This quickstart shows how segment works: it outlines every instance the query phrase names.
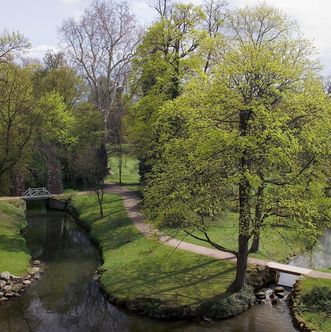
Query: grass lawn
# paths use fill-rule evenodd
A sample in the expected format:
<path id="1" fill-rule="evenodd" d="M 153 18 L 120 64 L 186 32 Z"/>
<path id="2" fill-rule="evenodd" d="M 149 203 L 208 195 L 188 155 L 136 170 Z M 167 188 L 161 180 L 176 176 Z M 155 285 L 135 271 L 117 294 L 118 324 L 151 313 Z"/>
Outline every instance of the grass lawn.
<path id="1" fill-rule="evenodd" d="M 297 230 L 289 228 L 284 229 L 283 227 L 273 227 L 269 225 L 264 227 L 261 232 L 260 249 L 259 253 L 251 254 L 250 256 L 262 259 L 279 261 L 280 262 L 285 262 L 291 257 L 296 255 L 304 250 L 304 239 L 299 235 Z M 230 211 L 226 211 L 209 226 L 208 231 L 209 236 L 213 241 L 231 249 L 237 249 L 238 228 L 238 214 Z M 208 243 L 198 240 L 190 236 L 188 236 L 182 231 L 177 232 L 176 230 L 169 228 L 165 228 L 161 230 L 167 234 L 181 240 L 209 247 L 211 247 Z M 195 232 L 196 235 L 203 237 L 199 232 Z"/>
<path id="2" fill-rule="evenodd" d="M 138 166 L 138 162 L 137 159 L 127 154 L 123 156 L 122 173 L 122 183 L 128 185 L 135 185 L 139 184 Z M 110 156 L 108 163 L 110 168 L 113 173 L 113 175 L 109 176 L 107 179 L 108 182 L 119 182 L 118 160 L 117 156 L 112 156 L 111 158 Z"/>
<path id="3" fill-rule="evenodd" d="M 24 203 L 20 201 L 12 201 L 8 202 L 2 201 L 0 203 L 0 272 L 7 271 L 15 275 L 21 275 L 25 273 L 29 265 L 30 256 L 26 247 L 25 239 L 20 235 L 20 231 L 26 224 L 24 213 Z"/>
<path id="4" fill-rule="evenodd" d="M 329 315 L 327 316 L 326 312 L 312 312 L 304 311 L 299 312 L 299 314 L 308 324 L 311 329 L 321 332 L 331 332 L 331 309 L 329 303 L 329 308 L 324 309 L 329 311 Z M 305 278 L 299 283 L 300 295 L 296 302 L 300 303 L 300 298 L 305 294 L 309 293 L 314 287 L 318 286 L 327 287 L 331 290 L 331 280 L 321 279 Z M 329 302 L 331 304 L 331 298 Z"/>
<path id="5" fill-rule="evenodd" d="M 79 212 L 81 221 L 91 227 L 91 236 L 99 242 L 102 249 L 104 260 L 103 266 L 106 270 L 103 274 L 101 280 L 108 293 L 120 300 L 132 300 L 136 298 L 153 298 L 171 305 L 198 305 L 205 300 L 221 295 L 228 295 L 227 290 L 235 275 L 235 266 L 232 262 L 221 261 L 179 250 L 175 250 L 152 239 L 148 239 L 139 233 L 128 218 L 125 211 L 120 197 L 112 194 L 106 194 L 104 203 L 105 217 L 100 219 L 95 195 L 77 195 L 73 197 L 73 204 Z"/>

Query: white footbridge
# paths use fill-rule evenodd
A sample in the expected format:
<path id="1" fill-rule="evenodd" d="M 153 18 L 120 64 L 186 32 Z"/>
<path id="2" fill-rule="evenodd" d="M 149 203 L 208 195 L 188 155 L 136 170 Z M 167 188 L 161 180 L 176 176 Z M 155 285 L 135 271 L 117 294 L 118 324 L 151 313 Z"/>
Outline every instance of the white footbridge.
<path id="1" fill-rule="evenodd" d="M 52 196 L 52 195 L 46 188 L 42 187 L 43 188 L 30 188 L 23 194 L 22 198 L 25 200 L 39 200 L 46 199 Z"/>

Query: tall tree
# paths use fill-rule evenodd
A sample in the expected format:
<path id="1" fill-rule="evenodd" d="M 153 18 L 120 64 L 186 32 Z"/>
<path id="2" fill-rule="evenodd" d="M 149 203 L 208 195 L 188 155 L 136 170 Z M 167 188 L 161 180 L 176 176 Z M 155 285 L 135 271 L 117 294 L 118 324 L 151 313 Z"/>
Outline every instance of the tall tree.
<path id="1" fill-rule="evenodd" d="M 155 159 L 158 153 L 156 143 L 158 139 L 157 134 L 151 130 L 160 108 L 166 101 L 174 99 L 180 95 L 185 80 L 192 74 L 192 70 L 196 65 L 196 52 L 204 36 L 199 27 L 202 22 L 204 15 L 200 7 L 196 7 L 192 5 L 175 4 L 164 1 L 158 1 L 155 6 L 160 15 L 159 20 L 148 29 L 134 59 L 134 83 L 133 90 L 139 101 L 133 105 L 128 117 L 130 125 L 130 136 L 136 147 L 139 160 L 139 169 L 142 181 L 150 171 Z"/>
<path id="2" fill-rule="evenodd" d="M 23 53 L 30 47 L 30 43 L 28 39 L 25 36 L 18 32 L 14 32 L 10 33 L 6 31 L 4 31 L 0 36 L 0 63 L 7 62 L 11 62 L 15 59 L 14 58 Z"/>
<path id="3" fill-rule="evenodd" d="M 193 79 L 180 97 L 163 107 L 153 129 L 161 133 L 162 154 L 149 179 L 146 195 L 146 205 L 157 220 L 170 220 L 196 238 L 192 230 L 203 232 L 199 239 L 208 242 L 216 248 L 234 253 L 237 257 L 237 270 L 232 289 L 238 290 L 244 286 L 249 248 L 249 240 L 258 239 L 261 226 L 265 220 L 274 216 L 290 219 L 302 231 L 314 236 L 319 223 L 330 224 L 330 203 L 325 194 L 325 181 L 327 177 L 324 166 L 329 156 L 330 141 L 328 133 L 330 122 L 330 103 L 317 76 L 316 64 L 310 60 L 311 46 L 297 34 L 296 27 L 279 11 L 264 5 L 235 11 L 227 22 L 232 46 L 225 54 L 223 60 L 210 74 Z M 208 235 L 207 221 L 235 202 L 239 212 L 238 227 L 238 245 L 236 249 L 226 247 Z"/>
<path id="4" fill-rule="evenodd" d="M 7 63 L 0 63 L 0 134 L 2 138 L 0 141 L 0 178 L 7 172 L 16 166 L 17 163 L 22 159 L 30 141 L 34 129 L 38 121 L 35 111 L 35 102 L 32 91 L 32 85 L 29 68 L 21 68 L 15 64 Z"/>
<path id="5" fill-rule="evenodd" d="M 41 160 L 45 160 L 45 163 L 31 164 L 31 166 L 37 166 L 47 169 L 47 178 L 43 179 L 35 179 L 43 183 L 47 182 L 48 189 L 53 193 L 61 193 L 63 190 L 63 174 L 67 168 L 66 156 L 68 147 L 74 140 L 72 133 L 74 119 L 73 114 L 73 110 L 76 104 L 82 96 L 82 92 L 84 88 L 82 81 L 77 75 L 73 69 L 68 66 L 63 53 L 47 53 L 45 57 L 42 65 L 36 65 L 33 75 L 34 91 L 35 98 L 39 101 L 39 108 L 44 106 L 40 119 L 40 126 L 34 138 L 34 150 L 35 160 L 38 153 Z M 51 128 L 48 126 L 52 123 Z M 61 113 L 63 117 L 61 120 Z"/>
<path id="6" fill-rule="evenodd" d="M 104 127 L 105 141 L 108 140 L 109 121 L 111 112 L 113 112 L 116 102 L 118 91 L 127 85 L 127 81 L 130 70 L 130 63 L 135 51 L 139 38 L 140 30 L 136 23 L 135 19 L 126 3 L 118 3 L 111 0 L 98 0 L 93 2 L 78 21 L 73 19 L 66 20 L 63 24 L 61 30 L 63 42 L 65 43 L 67 55 L 69 60 L 87 82 L 90 89 L 93 101 L 95 105 L 103 115 L 104 119 Z"/>

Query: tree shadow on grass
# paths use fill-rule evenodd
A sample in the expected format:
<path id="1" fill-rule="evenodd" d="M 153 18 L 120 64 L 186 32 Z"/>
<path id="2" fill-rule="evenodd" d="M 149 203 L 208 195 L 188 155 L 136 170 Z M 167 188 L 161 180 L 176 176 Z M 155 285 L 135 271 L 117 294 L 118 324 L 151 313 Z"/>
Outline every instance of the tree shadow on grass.
<path id="1" fill-rule="evenodd" d="M 103 250 L 107 250 L 116 249 L 126 244 L 142 238 L 142 235 L 130 224 L 125 222 L 125 219 L 123 219 L 123 226 L 119 227 L 110 228 L 108 219 L 101 223 L 101 222 L 94 226 L 93 233 L 97 235 L 98 238 L 102 239 Z"/>
<path id="2" fill-rule="evenodd" d="M 129 272 L 129 279 L 123 272 L 123 278 L 117 282 L 111 282 L 111 288 L 116 292 L 130 294 L 141 297 L 165 299 L 176 304 L 184 304 L 197 305 L 208 299 L 216 297 L 227 297 L 230 293 L 227 291 L 233 279 L 235 270 L 235 265 L 228 262 L 223 264 L 219 262 L 202 257 L 192 258 L 188 261 L 179 257 L 173 257 L 172 262 L 156 261 L 153 257 L 136 264 Z"/>

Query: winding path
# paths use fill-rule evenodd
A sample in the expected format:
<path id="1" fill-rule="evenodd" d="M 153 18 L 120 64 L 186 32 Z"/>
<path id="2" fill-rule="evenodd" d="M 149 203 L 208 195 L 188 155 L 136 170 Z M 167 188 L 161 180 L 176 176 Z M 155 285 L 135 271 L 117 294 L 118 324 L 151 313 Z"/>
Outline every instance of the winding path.
<path id="1" fill-rule="evenodd" d="M 104 191 L 118 194 L 122 197 L 124 206 L 128 214 L 128 216 L 132 221 L 137 229 L 145 236 L 150 237 L 158 237 L 160 241 L 169 246 L 180 249 L 222 260 L 227 260 L 236 261 L 236 256 L 230 253 L 182 241 L 163 235 L 159 231 L 154 229 L 150 224 L 146 223 L 144 217 L 140 211 L 139 205 L 140 199 L 136 192 L 130 190 L 123 186 L 120 186 L 116 184 L 107 184 Z M 314 278 L 331 279 L 331 273 L 323 272 L 318 271 L 280 263 L 253 258 L 249 258 L 247 263 L 254 265 L 267 266 L 278 271 L 298 275 L 302 275 Z"/>

